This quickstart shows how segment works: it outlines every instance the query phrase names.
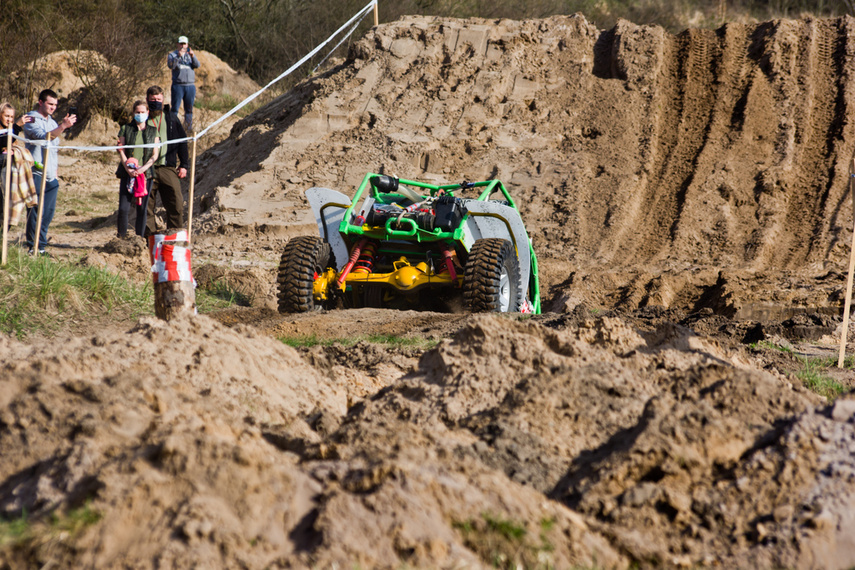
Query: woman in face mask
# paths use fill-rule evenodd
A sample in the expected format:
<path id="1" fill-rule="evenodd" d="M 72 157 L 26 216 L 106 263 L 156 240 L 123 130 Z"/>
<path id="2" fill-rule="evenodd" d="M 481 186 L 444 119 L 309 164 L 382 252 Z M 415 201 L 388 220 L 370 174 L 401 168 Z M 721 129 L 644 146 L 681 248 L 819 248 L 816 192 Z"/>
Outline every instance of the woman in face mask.
<path id="1" fill-rule="evenodd" d="M 152 166 L 158 158 L 158 145 L 160 141 L 156 127 L 147 124 L 149 116 L 149 107 L 145 101 L 137 100 L 133 106 L 133 119 L 120 128 L 117 145 L 121 147 L 139 145 L 146 145 L 146 147 L 122 148 L 118 150 L 121 162 L 116 172 L 116 176 L 120 179 L 117 236 L 121 238 L 127 238 L 128 220 L 131 203 L 136 207 L 135 235 L 143 236 L 146 225 L 146 208 L 152 180 Z"/>

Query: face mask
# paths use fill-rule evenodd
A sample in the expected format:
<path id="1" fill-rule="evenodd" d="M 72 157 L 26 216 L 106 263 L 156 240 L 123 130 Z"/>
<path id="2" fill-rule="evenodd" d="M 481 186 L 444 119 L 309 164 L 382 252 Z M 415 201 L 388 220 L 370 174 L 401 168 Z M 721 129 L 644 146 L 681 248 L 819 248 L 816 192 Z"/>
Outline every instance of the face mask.
<path id="1" fill-rule="evenodd" d="M 151 111 L 158 111 L 162 110 L 162 102 L 154 101 L 149 101 L 148 103 Z"/>
<path id="2" fill-rule="evenodd" d="M 134 115 L 134 118 L 137 123 L 145 123 L 148 119 L 148 114 L 141 114 L 139 113 Z"/>

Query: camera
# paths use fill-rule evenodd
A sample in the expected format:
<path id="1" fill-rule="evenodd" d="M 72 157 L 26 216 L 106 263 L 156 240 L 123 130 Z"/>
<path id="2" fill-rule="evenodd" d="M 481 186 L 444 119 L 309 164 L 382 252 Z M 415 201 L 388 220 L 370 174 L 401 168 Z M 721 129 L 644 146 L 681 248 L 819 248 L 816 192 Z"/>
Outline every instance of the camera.
<path id="1" fill-rule="evenodd" d="M 70 108 L 69 106 L 68 113 L 70 115 L 77 115 L 78 113 L 78 108 L 75 106 L 71 106 Z"/>

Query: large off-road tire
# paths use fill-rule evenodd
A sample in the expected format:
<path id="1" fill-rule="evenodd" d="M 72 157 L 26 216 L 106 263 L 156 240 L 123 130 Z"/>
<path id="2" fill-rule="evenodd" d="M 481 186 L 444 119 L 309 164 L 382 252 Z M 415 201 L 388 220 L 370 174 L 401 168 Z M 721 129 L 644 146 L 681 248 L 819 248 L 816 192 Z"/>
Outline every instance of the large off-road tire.
<path id="1" fill-rule="evenodd" d="M 464 273 L 463 285 L 464 307 L 471 312 L 519 312 L 522 303 L 523 295 L 519 265 L 512 243 L 507 240 L 496 238 L 489 238 L 476 241 L 469 253 Z"/>
<path id="2" fill-rule="evenodd" d="M 313 295 L 313 284 L 316 276 L 323 272 L 326 268 L 334 266 L 330 245 L 319 238 L 312 236 L 300 236 L 292 239 L 286 244 L 280 261 L 277 280 L 278 284 L 278 308 L 280 313 L 289 313 L 308 312 L 321 307 L 316 304 Z"/>

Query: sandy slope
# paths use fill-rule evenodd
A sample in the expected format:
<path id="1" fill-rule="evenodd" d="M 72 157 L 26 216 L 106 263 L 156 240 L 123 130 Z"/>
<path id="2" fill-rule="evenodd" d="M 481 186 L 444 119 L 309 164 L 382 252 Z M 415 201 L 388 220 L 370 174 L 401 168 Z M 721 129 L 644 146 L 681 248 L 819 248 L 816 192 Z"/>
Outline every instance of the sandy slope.
<path id="1" fill-rule="evenodd" d="M 164 324 L 148 318 L 127 331 L 68 337 L 47 345 L 0 339 L 0 516 L 33 520 L 30 536 L 0 545 L 0 567 L 443 567 L 596 567 L 849 568 L 854 564 L 855 404 L 850 394 L 830 405 L 745 342 L 764 338 L 819 339 L 820 353 L 837 326 L 851 218 L 846 167 L 855 143 L 851 123 L 852 19 L 783 21 L 688 31 L 679 36 L 625 22 L 603 32 L 576 16 L 527 22 L 410 18 L 375 28 L 352 47 L 349 58 L 236 124 L 229 137 L 200 156 L 194 259 L 209 279 L 231 279 L 254 292 L 255 307 Z M 273 268 L 287 238 L 316 231 L 301 192 L 314 184 L 350 192 L 367 170 L 441 182 L 499 177 L 511 187 L 538 251 L 549 313 L 530 319 L 361 309 L 302 315 L 274 314 Z M 110 222 L 82 211 L 61 216 L 60 250 L 144 279 L 144 252 L 133 245 L 94 247 L 109 240 Z M 337 338 L 360 333 L 439 341 L 431 350 L 366 342 L 290 350 L 270 336 Z M 80 157 L 67 165 L 68 186 L 82 193 L 98 191 L 91 174 L 112 169 Z M 102 517 L 82 528 L 62 531 L 60 524 L 86 506 Z"/>
<path id="2" fill-rule="evenodd" d="M 286 235 L 313 232 L 301 192 L 315 184 L 350 192 L 368 170 L 440 182 L 498 177 L 511 187 L 541 256 L 548 300 L 561 304 L 564 295 L 606 306 L 692 305 L 727 272 L 718 287 L 745 288 L 734 279 L 749 275 L 761 281 L 774 274 L 763 288 L 768 296 L 780 289 L 780 298 L 761 301 L 800 306 L 833 305 L 839 301 L 827 286 L 801 298 L 774 282 L 781 271 L 797 271 L 810 287 L 814 278 L 842 268 L 852 212 L 847 197 L 847 168 L 854 147 L 850 123 L 852 44 L 847 40 L 852 19 L 771 22 L 752 26 L 730 24 L 716 31 L 690 30 L 675 38 L 658 28 L 622 22 L 612 30 L 598 31 L 579 16 L 527 22 L 458 21 L 414 18 L 376 28 L 351 49 L 351 60 L 298 88 L 236 126 L 232 138 L 203 157 L 198 207 L 203 228 L 283 225 Z M 757 301 L 758 291 L 742 291 L 728 302 L 733 312 Z"/>

